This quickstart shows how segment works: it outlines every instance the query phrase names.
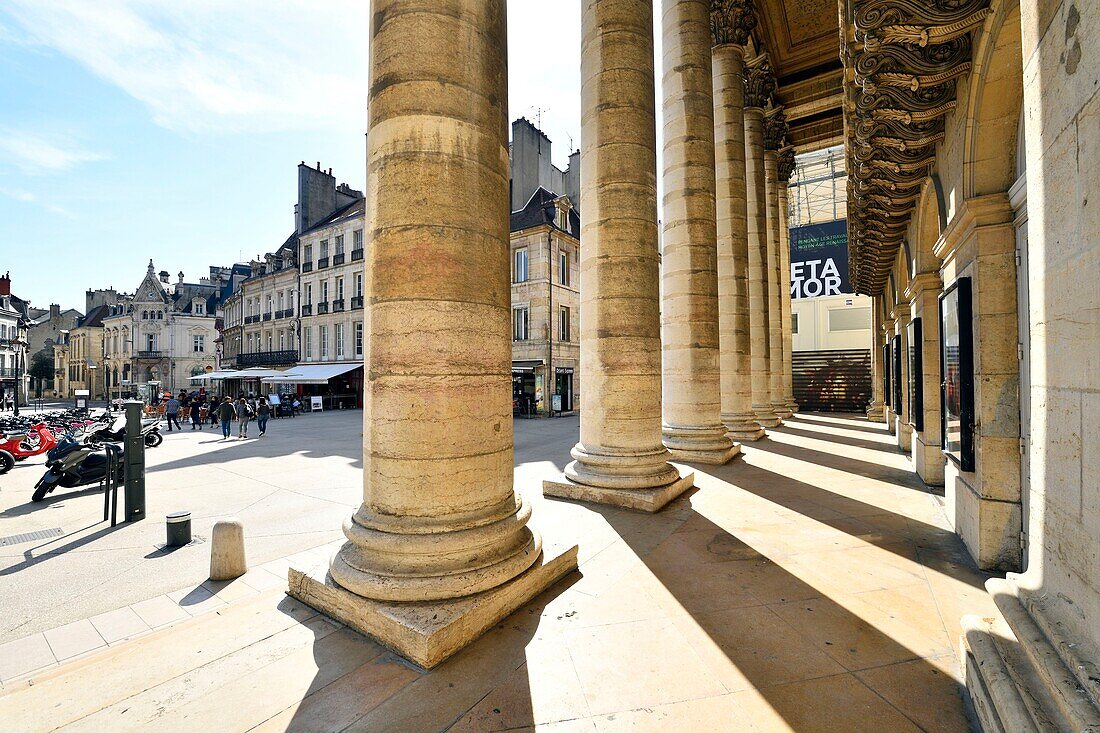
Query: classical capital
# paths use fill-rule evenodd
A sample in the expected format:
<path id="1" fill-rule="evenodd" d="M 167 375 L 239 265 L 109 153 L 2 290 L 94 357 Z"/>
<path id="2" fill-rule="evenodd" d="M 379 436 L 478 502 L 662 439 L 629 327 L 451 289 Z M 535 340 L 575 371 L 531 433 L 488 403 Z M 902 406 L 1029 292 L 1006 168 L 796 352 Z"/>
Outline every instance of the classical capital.
<path id="1" fill-rule="evenodd" d="M 764 144 L 765 150 L 778 151 L 784 144 L 789 128 L 782 106 L 771 106 L 766 109 L 764 119 Z"/>
<path id="2" fill-rule="evenodd" d="M 753 0 L 711 0 L 711 22 L 712 40 L 714 45 L 727 44 L 733 44 L 743 46 L 748 42 L 749 37 L 757 22 Z"/>
<path id="3" fill-rule="evenodd" d="M 762 108 L 766 107 L 777 86 L 775 77 L 770 67 L 770 63 L 766 54 L 762 54 L 747 61 L 745 67 L 745 107 L 752 108 Z"/>
<path id="4" fill-rule="evenodd" d="M 795 166 L 795 150 L 793 146 L 788 145 L 778 150 L 777 161 L 777 179 L 783 182 L 789 182 Z"/>

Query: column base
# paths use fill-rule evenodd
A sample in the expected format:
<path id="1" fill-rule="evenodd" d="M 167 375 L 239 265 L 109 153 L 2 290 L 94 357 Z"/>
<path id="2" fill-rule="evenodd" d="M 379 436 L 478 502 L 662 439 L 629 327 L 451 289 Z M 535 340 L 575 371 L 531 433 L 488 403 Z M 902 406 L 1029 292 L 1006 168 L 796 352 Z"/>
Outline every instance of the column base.
<path id="1" fill-rule="evenodd" d="M 792 400 L 787 403 L 787 410 L 792 414 L 798 413 L 800 408 L 798 404 Z"/>
<path id="2" fill-rule="evenodd" d="M 649 512 L 656 512 L 693 486 L 694 472 L 688 472 L 672 483 L 658 487 L 631 489 L 602 488 L 575 482 L 563 476 L 555 480 L 544 480 L 543 491 L 544 496 L 584 501 L 621 507 L 634 510 Z"/>
<path id="3" fill-rule="evenodd" d="M 495 588 L 474 595 L 449 600 L 418 603 L 405 603 L 378 601 L 359 596 L 337 585 L 328 573 L 327 562 L 303 569 L 290 568 L 288 572 L 288 594 L 328 616 L 362 633 L 422 668 L 430 669 L 473 642 L 494 625 L 524 605 L 578 567 L 578 547 L 574 546 L 554 558 L 547 558 L 543 552 L 530 568 L 515 578 Z"/>
<path id="4" fill-rule="evenodd" d="M 756 423 L 755 428 L 739 429 L 730 429 L 726 434 L 732 439 L 741 442 L 753 442 L 761 439 L 766 436 L 766 431 Z"/>
<path id="5" fill-rule="evenodd" d="M 669 451 L 670 456 L 683 462 L 723 465 L 740 453 L 740 446 L 728 438 L 726 425 L 719 423 L 712 426 L 700 427 L 685 427 L 666 424 L 662 426 L 662 439 L 664 447 Z"/>
<path id="6" fill-rule="evenodd" d="M 1065 657 L 1074 657 L 1075 646 L 1070 639 L 1051 637 L 1052 629 L 1043 628 L 1037 621 L 1041 614 L 1033 616 L 1011 578 L 1007 579 L 994 578 L 986 582 L 986 588 L 994 598 L 1000 613 L 994 617 L 965 616 L 962 621 L 963 632 L 962 643 L 965 683 L 983 730 L 990 733 L 1032 730 L 1100 730 L 1100 702 L 1087 691 L 1096 687 L 1083 682 L 1074 671 L 1088 669 L 1081 660 L 1072 658 L 1072 668 Z"/>
<path id="7" fill-rule="evenodd" d="M 885 422 L 885 406 L 881 401 L 868 406 L 866 413 L 868 420 L 875 422 Z"/>
<path id="8" fill-rule="evenodd" d="M 755 411 L 757 422 L 764 427 L 777 427 L 781 425 L 783 420 L 771 410 L 765 410 L 761 409 Z"/>
<path id="9" fill-rule="evenodd" d="M 671 448 L 668 449 L 671 457 L 678 461 L 692 463 L 699 463 L 713 465 L 724 465 L 732 460 L 741 453 L 741 448 L 739 443 L 734 442 L 730 447 L 724 449 L 702 450 L 687 450 Z"/>
<path id="10" fill-rule="evenodd" d="M 757 421 L 754 414 L 750 413 L 730 413 L 722 415 L 722 421 L 727 430 L 726 436 L 735 441 L 750 442 L 758 440 L 764 437 L 766 433 Z"/>

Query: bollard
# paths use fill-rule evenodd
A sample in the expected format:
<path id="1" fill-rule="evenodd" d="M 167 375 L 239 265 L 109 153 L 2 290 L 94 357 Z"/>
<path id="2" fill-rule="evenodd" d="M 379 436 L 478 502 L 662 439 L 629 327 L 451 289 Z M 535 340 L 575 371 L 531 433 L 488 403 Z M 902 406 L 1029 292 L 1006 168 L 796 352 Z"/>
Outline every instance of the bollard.
<path id="1" fill-rule="evenodd" d="M 166 515 L 166 522 L 167 538 L 166 545 L 169 547 L 181 547 L 190 543 L 192 538 L 191 531 L 191 515 L 189 511 L 179 511 Z"/>
<path id="2" fill-rule="evenodd" d="M 210 580 L 231 580 L 239 577 L 247 572 L 247 565 L 244 544 L 244 532 L 243 523 L 237 517 L 215 522 L 212 532 L 210 570 Z"/>

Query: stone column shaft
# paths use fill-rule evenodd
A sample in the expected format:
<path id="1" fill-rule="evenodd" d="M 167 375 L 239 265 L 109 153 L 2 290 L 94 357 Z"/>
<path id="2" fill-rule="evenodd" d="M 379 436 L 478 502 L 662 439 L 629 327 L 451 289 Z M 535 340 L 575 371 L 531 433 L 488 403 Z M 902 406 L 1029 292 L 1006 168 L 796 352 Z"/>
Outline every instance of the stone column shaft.
<path id="1" fill-rule="evenodd" d="M 663 55 L 664 181 L 662 276 L 662 313 L 663 439 L 673 456 L 686 461 L 724 464 L 738 452 L 722 425 L 719 357 L 714 130 L 709 0 L 662 0 Z"/>
<path id="2" fill-rule="evenodd" d="M 895 334 L 899 337 L 901 360 L 901 403 L 895 406 L 896 420 L 896 429 L 895 433 L 898 447 L 905 452 L 911 452 L 912 427 L 911 423 L 910 408 L 908 404 L 910 387 L 909 382 L 908 333 L 907 329 L 910 321 L 910 315 L 908 303 L 902 303 L 897 306 L 898 311 L 895 326 Z"/>
<path id="3" fill-rule="evenodd" d="M 872 301 L 871 314 L 871 376 L 872 380 L 871 391 L 872 398 L 867 410 L 867 416 L 870 421 L 882 422 L 886 421 L 883 389 L 884 369 L 882 352 L 883 348 L 882 321 L 881 310 L 882 306 L 881 297 L 874 297 Z"/>
<path id="4" fill-rule="evenodd" d="M 493 0 L 373 0 L 372 5 L 366 211 L 368 294 L 366 309 L 363 503 L 343 527 L 347 541 L 332 560 L 327 580 L 291 575 L 291 593 L 397 649 L 425 667 L 436 664 L 576 565 L 575 555 L 546 564 L 539 535 L 529 524 L 531 506 L 514 490 L 511 384 L 506 25 L 504 4 Z M 478 207 L 454 207 L 454 201 L 474 192 Z M 441 617 L 464 629 L 459 635 L 434 623 Z M 424 268 L 425 251 L 445 266 Z M 449 603 L 479 593 L 479 603 Z"/>
<path id="5" fill-rule="evenodd" d="M 767 300 L 769 335 L 769 361 L 768 382 L 771 407 L 778 417 L 784 418 L 790 415 L 784 393 L 783 372 L 783 343 L 780 262 L 780 223 L 778 209 L 777 176 L 777 154 L 776 150 L 764 149 L 764 162 L 766 209 L 766 223 L 768 295 Z"/>
<path id="6" fill-rule="evenodd" d="M 788 193 L 789 179 L 779 175 L 777 185 L 779 222 L 780 228 L 780 291 L 782 324 L 783 388 L 783 396 L 787 412 L 791 415 L 798 410 L 793 391 L 793 342 L 790 247 L 788 207 Z"/>
<path id="7" fill-rule="evenodd" d="M 545 494 L 655 511 L 691 486 L 692 474 L 681 477 L 661 439 L 661 357 L 657 215 L 652 3 L 645 0 L 592 0 L 585 3 L 582 15 L 582 49 L 581 210 L 586 213 L 582 220 L 580 334 L 582 380 L 580 441 L 570 453 L 574 459 L 566 468 L 564 480 L 544 482 Z"/>
<path id="8" fill-rule="evenodd" d="M 769 373 L 769 329 L 767 247 L 766 196 L 764 172 L 763 123 L 763 108 L 747 106 L 744 111 L 745 131 L 747 195 L 748 270 L 750 309 L 751 372 L 752 406 L 759 423 L 767 428 L 779 425 L 780 421 L 771 404 Z"/>
<path id="9" fill-rule="evenodd" d="M 720 350 L 722 406 L 721 417 L 732 438 L 739 440 L 757 440 L 765 435 L 752 409 L 750 321 L 748 282 L 748 249 L 744 112 L 743 47 L 733 44 L 721 44 L 712 49 L 714 96 Z"/>

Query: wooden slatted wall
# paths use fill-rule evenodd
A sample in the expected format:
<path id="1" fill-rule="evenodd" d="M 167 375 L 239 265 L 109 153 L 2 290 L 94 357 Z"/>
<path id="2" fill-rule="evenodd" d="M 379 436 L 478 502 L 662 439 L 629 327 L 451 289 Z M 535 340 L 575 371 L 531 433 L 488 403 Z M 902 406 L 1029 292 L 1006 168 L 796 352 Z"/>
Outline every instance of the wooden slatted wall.
<path id="1" fill-rule="evenodd" d="M 793 352 L 793 389 L 795 399 L 802 411 L 863 412 L 869 404 L 871 399 L 871 363 L 869 350 L 824 350 Z"/>

